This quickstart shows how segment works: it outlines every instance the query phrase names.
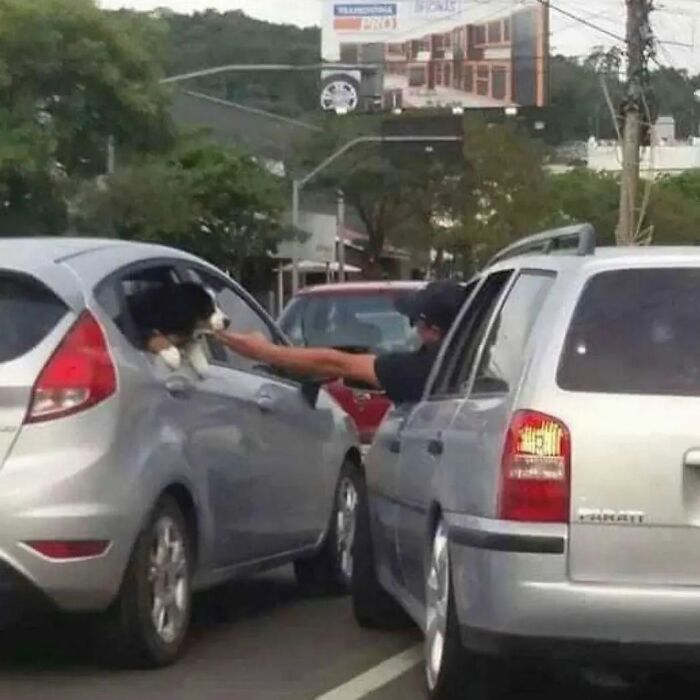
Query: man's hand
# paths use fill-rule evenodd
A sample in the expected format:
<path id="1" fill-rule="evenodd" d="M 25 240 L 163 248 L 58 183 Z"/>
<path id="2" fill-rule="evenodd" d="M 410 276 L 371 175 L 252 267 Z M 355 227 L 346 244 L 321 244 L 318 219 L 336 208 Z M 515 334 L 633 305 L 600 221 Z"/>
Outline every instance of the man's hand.
<path id="1" fill-rule="evenodd" d="M 300 376 L 312 376 L 328 378 L 340 378 L 358 381 L 380 388 L 374 367 L 376 359 L 375 355 L 358 355 L 325 348 L 298 348 L 275 345 L 260 334 L 239 334 L 221 331 L 217 335 L 218 339 L 233 351 L 249 359 L 283 369 Z"/>

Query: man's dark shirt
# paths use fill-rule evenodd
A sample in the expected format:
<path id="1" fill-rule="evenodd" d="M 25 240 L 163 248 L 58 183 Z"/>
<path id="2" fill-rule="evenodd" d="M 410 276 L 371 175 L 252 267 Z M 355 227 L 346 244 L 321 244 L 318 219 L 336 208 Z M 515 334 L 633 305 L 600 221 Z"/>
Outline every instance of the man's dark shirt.
<path id="1" fill-rule="evenodd" d="M 378 356 L 375 362 L 375 372 L 381 386 L 389 398 L 394 404 L 413 403 L 420 401 L 422 397 L 430 374 L 440 349 L 440 344 L 423 345 L 419 350 L 412 352 L 391 353 Z"/>

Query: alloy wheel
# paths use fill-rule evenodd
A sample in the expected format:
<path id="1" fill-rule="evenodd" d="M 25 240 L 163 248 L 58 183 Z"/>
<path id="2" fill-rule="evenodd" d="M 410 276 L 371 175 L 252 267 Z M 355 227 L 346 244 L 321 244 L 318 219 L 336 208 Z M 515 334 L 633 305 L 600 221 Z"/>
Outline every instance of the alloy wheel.
<path id="1" fill-rule="evenodd" d="M 443 662 L 447 629 L 450 588 L 450 570 L 448 540 L 444 524 L 440 522 L 434 537 L 426 584 L 426 622 L 425 663 L 428 686 L 431 691 L 436 687 L 441 673 Z"/>
<path id="2" fill-rule="evenodd" d="M 349 582 L 352 578 L 354 565 L 354 548 L 357 520 L 358 494 L 355 486 L 350 478 L 343 478 L 339 486 L 338 493 L 336 530 L 337 546 L 337 560 L 343 575 Z"/>
<path id="3" fill-rule="evenodd" d="M 153 539 L 149 554 L 148 582 L 150 595 L 152 623 L 156 632 L 163 642 L 171 645 L 181 635 L 187 622 L 190 602 L 189 597 L 189 572 L 187 548 L 184 535 L 175 520 L 166 515 L 157 520 L 153 529 Z"/>

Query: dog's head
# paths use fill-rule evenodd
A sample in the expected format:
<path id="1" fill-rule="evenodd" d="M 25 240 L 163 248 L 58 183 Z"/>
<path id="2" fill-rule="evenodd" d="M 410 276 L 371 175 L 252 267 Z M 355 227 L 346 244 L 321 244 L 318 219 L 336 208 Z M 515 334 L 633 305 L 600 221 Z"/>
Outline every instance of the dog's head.
<path id="1" fill-rule="evenodd" d="M 200 331 L 222 331 L 229 327 L 231 322 L 229 318 L 217 304 L 215 294 L 210 290 L 197 284 L 189 283 L 182 286 L 190 304 L 196 321 L 196 330 Z"/>

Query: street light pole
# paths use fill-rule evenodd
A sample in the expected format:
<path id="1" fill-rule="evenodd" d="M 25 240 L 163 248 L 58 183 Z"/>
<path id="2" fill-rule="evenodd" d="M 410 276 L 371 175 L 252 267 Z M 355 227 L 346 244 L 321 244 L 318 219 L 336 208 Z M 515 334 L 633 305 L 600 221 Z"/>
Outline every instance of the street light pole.
<path id="1" fill-rule="evenodd" d="M 339 189 L 337 203 L 338 208 L 337 219 L 337 231 L 338 261 L 338 281 L 343 283 L 346 279 L 345 252 L 346 239 L 345 216 L 345 200 L 343 191 Z"/>
<path id="2" fill-rule="evenodd" d="M 302 185 L 299 180 L 294 179 L 292 183 L 293 192 L 292 193 L 292 223 L 294 238 L 292 246 L 292 291 L 294 295 L 298 292 L 300 279 L 299 270 L 299 242 L 297 237 L 300 229 L 300 193 Z"/>
<path id="3" fill-rule="evenodd" d="M 361 144 L 370 143 L 432 143 L 459 142 L 463 140 L 461 136 L 408 136 L 364 136 L 353 139 L 342 146 L 306 175 L 300 178 L 294 178 L 292 184 L 292 222 L 296 229 L 299 225 L 300 211 L 300 195 L 305 186 L 339 158 L 350 150 Z M 292 285 L 294 294 L 298 291 L 299 277 L 299 243 L 295 240 L 293 245 L 292 276 Z"/>

